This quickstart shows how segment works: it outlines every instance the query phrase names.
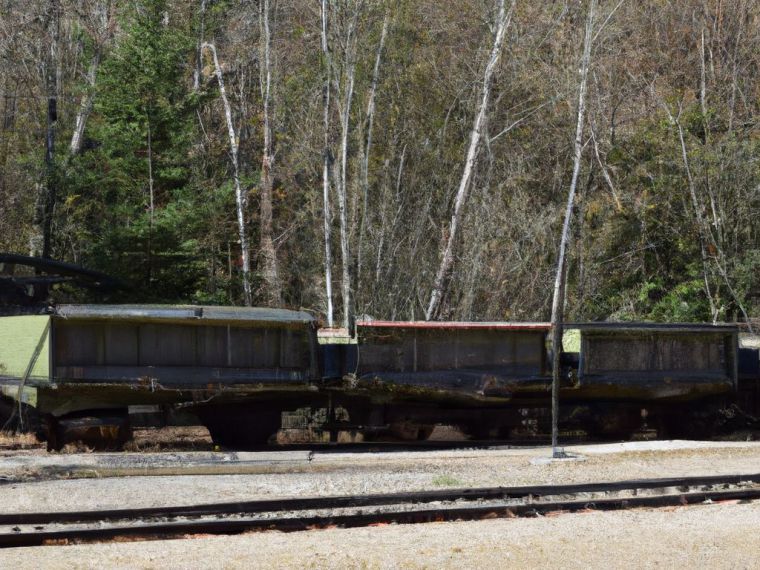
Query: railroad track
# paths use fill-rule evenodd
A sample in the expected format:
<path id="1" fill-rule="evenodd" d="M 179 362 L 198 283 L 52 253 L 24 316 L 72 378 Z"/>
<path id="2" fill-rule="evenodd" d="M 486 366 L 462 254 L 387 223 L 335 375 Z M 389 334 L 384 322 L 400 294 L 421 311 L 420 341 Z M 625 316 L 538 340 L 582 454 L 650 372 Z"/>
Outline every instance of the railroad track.
<path id="1" fill-rule="evenodd" d="M 75 542 L 90 542 L 112 540 L 117 538 L 150 539 L 180 538 L 195 534 L 235 534 L 244 532 L 270 530 L 291 531 L 333 527 L 356 527 L 387 523 L 397 524 L 508 517 L 540 516 L 544 513 L 692 505 L 710 502 L 760 499 L 760 474 L 652 479 L 600 483 L 461 489 L 348 496 L 312 497 L 150 508 L 65 512 L 0 514 L 0 547 L 18 547 Z"/>

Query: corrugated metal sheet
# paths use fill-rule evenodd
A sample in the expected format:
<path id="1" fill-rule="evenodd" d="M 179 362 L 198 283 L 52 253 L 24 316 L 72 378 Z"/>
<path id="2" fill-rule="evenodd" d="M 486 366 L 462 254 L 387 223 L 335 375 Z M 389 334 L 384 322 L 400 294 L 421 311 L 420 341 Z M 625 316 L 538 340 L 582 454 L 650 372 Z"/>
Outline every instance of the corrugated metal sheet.
<path id="1" fill-rule="evenodd" d="M 373 382 L 380 381 L 392 385 L 477 397 L 489 396 L 508 397 L 521 390 L 545 390 L 547 385 L 545 340 L 548 324 L 482 323 L 408 323 L 396 322 L 379 324 L 375 321 L 358 327 L 359 349 L 357 374 L 360 381 Z"/>
<path id="2" fill-rule="evenodd" d="M 581 348 L 579 372 L 580 389 L 591 390 L 594 395 L 614 397 L 616 393 L 644 399 L 671 398 L 688 398 L 729 391 L 736 386 L 737 370 L 736 352 L 738 329 L 734 325 L 623 323 L 605 324 L 601 326 L 595 323 L 581 329 Z"/>

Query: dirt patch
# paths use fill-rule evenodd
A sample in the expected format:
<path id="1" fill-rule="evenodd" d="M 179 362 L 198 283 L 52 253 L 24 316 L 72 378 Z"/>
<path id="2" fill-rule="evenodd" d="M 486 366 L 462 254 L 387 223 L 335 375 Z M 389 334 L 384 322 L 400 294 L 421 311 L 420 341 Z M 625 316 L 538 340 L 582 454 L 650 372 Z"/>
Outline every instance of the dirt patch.
<path id="1" fill-rule="evenodd" d="M 133 439 L 125 444 L 125 451 L 136 452 L 187 451 L 210 451 L 215 449 L 207 428 L 200 426 L 185 426 L 182 427 L 146 428 L 134 429 L 133 434 Z"/>

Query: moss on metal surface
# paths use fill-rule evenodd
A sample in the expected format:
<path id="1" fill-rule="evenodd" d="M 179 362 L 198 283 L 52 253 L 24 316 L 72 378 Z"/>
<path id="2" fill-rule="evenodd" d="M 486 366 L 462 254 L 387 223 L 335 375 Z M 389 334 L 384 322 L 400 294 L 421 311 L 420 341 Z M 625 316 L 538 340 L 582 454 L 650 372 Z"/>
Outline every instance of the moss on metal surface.
<path id="1" fill-rule="evenodd" d="M 0 376 L 18 378 L 22 377 L 34 353 L 36 347 L 43 333 L 50 316 L 12 316 L 0 318 Z M 45 339 L 42 349 L 30 377 L 37 379 L 49 379 L 49 331 Z"/>
<path id="2" fill-rule="evenodd" d="M 563 352 L 580 352 L 581 344 L 581 339 L 580 330 L 576 329 L 565 329 L 563 332 Z"/>

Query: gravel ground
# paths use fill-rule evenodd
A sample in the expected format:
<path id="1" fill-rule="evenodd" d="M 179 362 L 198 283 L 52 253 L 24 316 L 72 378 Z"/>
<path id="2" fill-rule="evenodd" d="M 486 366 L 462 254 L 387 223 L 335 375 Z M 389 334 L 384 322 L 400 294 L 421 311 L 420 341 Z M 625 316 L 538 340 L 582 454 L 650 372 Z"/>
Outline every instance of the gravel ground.
<path id="1" fill-rule="evenodd" d="M 503 519 L 469 522 L 390 526 L 356 529 L 333 529 L 294 533 L 269 532 L 228 537 L 198 537 L 183 540 L 40 547 L 0 551 L 0 567 L 17 569 L 58 568 L 324 568 L 499 568 L 649 568 L 655 566 L 670 568 L 756 568 L 760 562 L 760 502 L 747 504 L 727 504 L 653 510 L 569 514 L 533 519 Z"/>
<path id="2" fill-rule="evenodd" d="M 161 506 L 280 497 L 375 493 L 424 489 L 611 481 L 640 478 L 760 472 L 760 443 L 639 442 L 613 445 L 581 446 L 570 450 L 584 455 L 584 461 L 541 462 L 535 460 L 548 457 L 549 449 L 461 450 L 369 454 L 349 453 L 316 455 L 309 460 L 307 452 L 277 452 L 265 454 L 268 462 L 274 457 L 280 465 L 274 471 L 255 474 L 153 476 L 59 479 L 0 485 L 0 501 L 4 512 L 18 512 Z M 235 460 L 224 454 L 172 454 L 172 460 L 181 473 L 183 464 L 205 458 L 214 467 L 222 466 L 233 471 L 238 465 L 262 455 L 238 453 Z M 16 461 L 75 461 L 91 466 L 104 457 L 95 453 L 79 456 L 16 456 Z M 165 461 L 165 456 L 119 454 L 115 456 L 121 464 L 136 463 L 138 472 L 149 472 L 152 461 Z M 12 471 L 13 457 L 2 457 L 0 461 L 0 471 Z M 91 468 L 91 474 L 97 475 L 97 468 Z"/>
<path id="3" fill-rule="evenodd" d="M 534 519 L 496 519 L 487 521 L 322 530 L 287 534 L 271 532 L 224 537 L 194 537 L 183 540 L 38 547 L 0 551 L 0 568 L 212 568 L 263 567 L 414 568 L 505 567 L 608 568 L 665 566 L 669 568 L 698 566 L 752 568 L 760 566 L 760 502 L 604 513 L 565 514 Z M 453 487 L 608 481 L 638 478 L 760 472 L 760 443 L 713 443 L 660 441 L 574 447 L 568 450 L 584 457 L 582 461 L 545 462 L 549 449 L 454 450 L 371 454 L 339 453 L 313 455 L 299 451 L 262 454 L 215 454 L 211 453 L 42 455 L 21 451 L 0 456 L 0 474 L 58 464 L 85 466 L 95 476 L 100 466 L 117 464 L 143 474 L 167 463 L 180 471 L 190 463 L 233 470 L 262 463 L 276 465 L 273 471 L 254 474 L 151 476 L 57 479 L 0 485 L 0 502 L 5 512 L 157 506 L 273 497 L 362 493 Z"/>

